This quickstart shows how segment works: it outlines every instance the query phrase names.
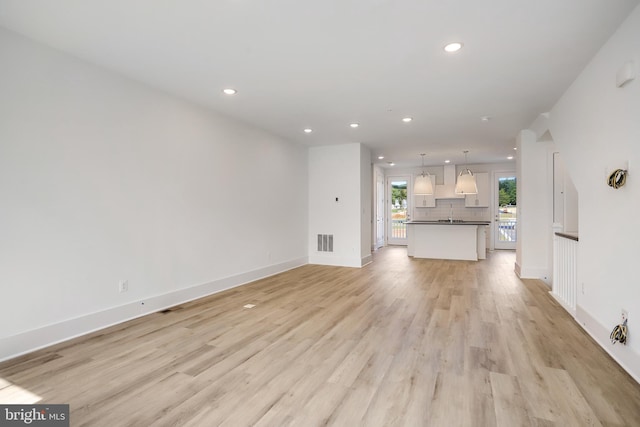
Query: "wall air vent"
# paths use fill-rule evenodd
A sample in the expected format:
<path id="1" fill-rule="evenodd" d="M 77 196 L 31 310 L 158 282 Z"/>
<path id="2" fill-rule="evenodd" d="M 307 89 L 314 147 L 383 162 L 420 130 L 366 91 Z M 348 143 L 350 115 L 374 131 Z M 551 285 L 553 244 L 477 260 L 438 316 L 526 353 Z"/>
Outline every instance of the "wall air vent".
<path id="1" fill-rule="evenodd" d="M 320 252 L 333 252 L 333 235 L 329 234 L 318 234 L 317 237 L 317 251 Z"/>

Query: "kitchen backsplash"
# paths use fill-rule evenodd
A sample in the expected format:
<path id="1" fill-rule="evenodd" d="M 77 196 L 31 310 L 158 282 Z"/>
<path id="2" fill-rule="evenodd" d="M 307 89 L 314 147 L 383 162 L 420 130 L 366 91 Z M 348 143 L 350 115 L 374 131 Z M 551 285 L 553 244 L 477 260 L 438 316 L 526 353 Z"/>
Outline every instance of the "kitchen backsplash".
<path id="1" fill-rule="evenodd" d="M 442 199 L 436 201 L 436 207 L 426 208 L 414 208 L 412 220 L 431 220 L 448 219 L 453 208 L 453 219 L 472 221 L 490 221 L 490 212 L 489 208 L 469 208 L 465 207 L 465 199 Z"/>

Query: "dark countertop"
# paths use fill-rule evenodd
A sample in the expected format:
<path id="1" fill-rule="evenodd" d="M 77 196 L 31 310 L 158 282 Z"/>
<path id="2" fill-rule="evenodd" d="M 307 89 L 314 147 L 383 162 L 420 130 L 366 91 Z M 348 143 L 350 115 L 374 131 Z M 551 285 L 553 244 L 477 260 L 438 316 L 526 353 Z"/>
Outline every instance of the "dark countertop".
<path id="1" fill-rule="evenodd" d="M 491 223 L 488 221 L 457 221 L 452 222 L 446 221 L 439 221 L 407 221 L 406 224 L 441 225 L 488 225 Z"/>

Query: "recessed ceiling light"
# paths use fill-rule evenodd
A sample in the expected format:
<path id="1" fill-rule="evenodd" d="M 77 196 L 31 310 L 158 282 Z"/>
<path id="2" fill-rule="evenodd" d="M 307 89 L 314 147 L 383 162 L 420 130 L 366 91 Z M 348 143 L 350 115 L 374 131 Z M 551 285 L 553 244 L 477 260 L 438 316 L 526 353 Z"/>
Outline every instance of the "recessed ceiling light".
<path id="1" fill-rule="evenodd" d="M 232 88 L 225 88 L 227 89 L 223 89 L 223 93 L 225 93 L 227 95 L 233 95 L 237 93 L 237 90 L 236 90 Z"/>
<path id="2" fill-rule="evenodd" d="M 448 164 L 448 163 L 452 162 L 449 160 L 445 160 L 444 162 Z"/>
<path id="3" fill-rule="evenodd" d="M 463 46 L 463 44 L 459 42 L 454 42 L 446 45 L 444 48 L 445 51 L 451 53 L 459 51 Z"/>
<path id="4" fill-rule="evenodd" d="M 379 161 L 380 160 L 384 159 L 384 156 L 380 155 L 381 156 L 378 156 Z"/>
<path id="5" fill-rule="evenodd" d="M 413 120 L 412 117 L 406 117 L 401 120 L 406 123 L 413 121 L 411 120 Z"/>
<path id="6" fill-rule="evenodd" d="M 517 147 L 514 147 L 513 150 L 517 150 Z"/>
<path id="7" fill-rule="evenodd" d="M 312 131 L 313 130 L 309 128 L 305 128 L 304 131 L 306 133 L 311 133 Z"/>
<path id="8" fill-rule="evenodd" d="M 509 160 L 511 160 L 515 157 L 511 156 L 508 156 L 507 159 Z"/>
<path id="9" fill-rule="evenodd" d="M 482 118 L 481 116 L 481 121 L 484 122 L 489 122 L 491 118 L 492 117 L 487 116 L 483 116 Z"/>
<path id="10" fill-rule="evenodd" d="M 357 123 L 351 123 L 350 126 L 352 128 L 358 128 L 359 126 L 359 124 Z"/>
<path id="11" fill-rule="evenodd" d="M 396 163 L 390 162 L 388 162 L 389 166 L 394 166 L 395 164 Z"/>

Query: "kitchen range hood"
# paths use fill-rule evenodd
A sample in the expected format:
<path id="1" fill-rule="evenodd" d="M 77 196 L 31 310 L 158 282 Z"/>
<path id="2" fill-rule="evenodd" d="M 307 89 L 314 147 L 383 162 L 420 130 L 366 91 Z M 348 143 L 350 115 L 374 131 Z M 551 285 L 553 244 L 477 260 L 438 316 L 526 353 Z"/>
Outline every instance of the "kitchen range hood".
<path id="1" fill-rule="evenodd" d="M 436 185 L 434 195 L 435 199 L 459 199 L 466 198 L 464 194 L 455 194 L 456 176 L 456 165 L 444 165 L 444 185 Z"/>

